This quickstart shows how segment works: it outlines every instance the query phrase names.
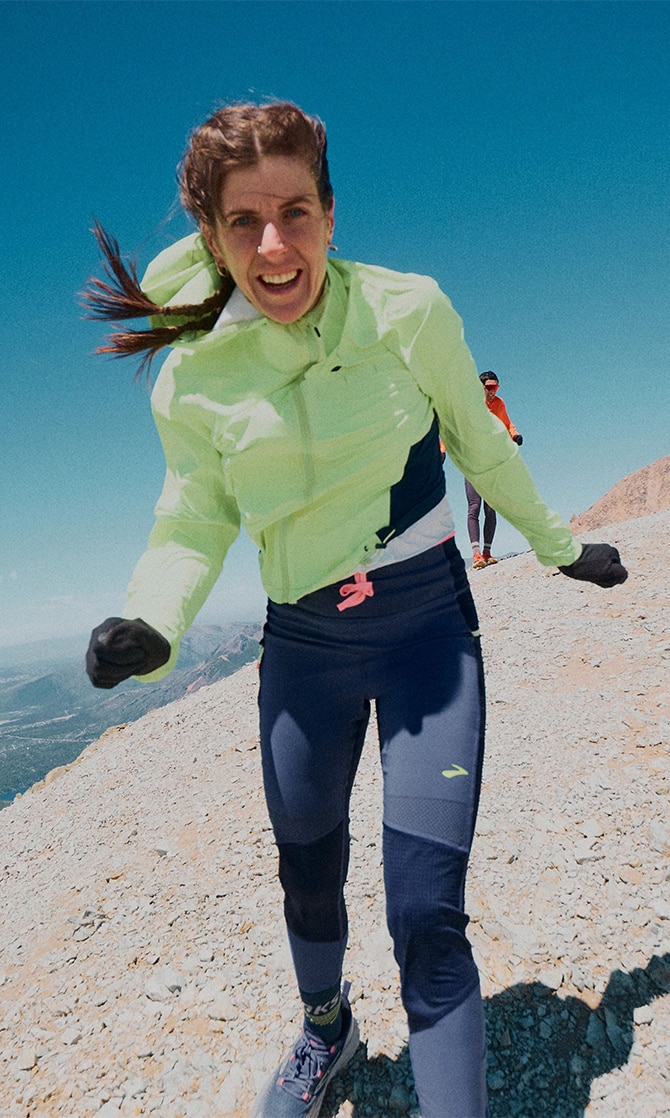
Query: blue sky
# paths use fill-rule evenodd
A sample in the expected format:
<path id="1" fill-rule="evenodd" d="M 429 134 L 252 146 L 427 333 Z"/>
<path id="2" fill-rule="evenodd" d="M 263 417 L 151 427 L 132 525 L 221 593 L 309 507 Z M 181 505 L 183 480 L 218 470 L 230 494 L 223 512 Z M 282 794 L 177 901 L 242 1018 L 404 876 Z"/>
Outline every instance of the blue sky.
<path id="1" fill-rule="evenodd" d="M 523 454 L 545 499 L 566 518 L 591 504 L 621 477 L 669 452 L 668 359 L 669 70 L 667 60 L 670 5 L 656 2 L 425 2 L 83 2 L 64 2 L 0 4 L 3 175 L 1 180 L 3 345 L 0 360 L 0 645 L 84 632 L 122 606 L 125 586 L 144 546 L 163 475 L 162 453 L 150 419 L 147 390 L 133 383 L 133 365 L 91 355 L 101 336 L 99 325 L 83 321 L 74 296 L 98 265 L 90 225 L 97 216 L 143 268 L 155 253 L 190 229 L 176 204 L 175 169 L 191 129 L 226 99 L 290 98 L 326 120 L 336 203 L 336 243 L 342 256 L 435 276 L 464 319 L 466 336 L 479 370 L 495 369 L 510 413 L 525 439 Z M 260 617 L 263 609 L 254 546 L 240 540 L 200 620 Z M 462 479 L 451 466 L 448 473 L 459 543 L 468 554 Z M 526 549 L 525 540 L 501 521 L 496 550 Z"/>

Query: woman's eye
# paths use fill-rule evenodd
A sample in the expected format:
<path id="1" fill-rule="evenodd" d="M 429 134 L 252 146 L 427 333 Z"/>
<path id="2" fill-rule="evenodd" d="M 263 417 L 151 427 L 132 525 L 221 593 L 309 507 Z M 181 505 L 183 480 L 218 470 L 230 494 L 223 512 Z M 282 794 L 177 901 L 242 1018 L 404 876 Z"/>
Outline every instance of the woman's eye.
<path id="1" fill-rule="evenodd" d="M 244 228 L 249 226 L 251 222 L 251 218 L 247 215 L 240 215 L 232 219 L 230 223 L 233 228 Z"/>
<path id="2" fill-rule="evenodd" d="M 288 216 L 291 218 L 299 217 L 304 215 L 306 211 L 301 206 L 297 206 L 291 208 L 288 212 Z"/>

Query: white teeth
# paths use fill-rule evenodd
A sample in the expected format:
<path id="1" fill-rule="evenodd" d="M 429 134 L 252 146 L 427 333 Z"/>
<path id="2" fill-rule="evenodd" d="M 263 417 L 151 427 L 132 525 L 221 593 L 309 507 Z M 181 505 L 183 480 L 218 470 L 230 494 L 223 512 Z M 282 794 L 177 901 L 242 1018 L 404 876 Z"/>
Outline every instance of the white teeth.
<path id="1" fill-rule="evenodd" d="M 264 283 L 274 285 L 280 285 L 291 281 L 296 278 L 298 273 L 297 270 L 292 270 L 294 271 L 276 275 L 266 275 L 260 276 Z"/>

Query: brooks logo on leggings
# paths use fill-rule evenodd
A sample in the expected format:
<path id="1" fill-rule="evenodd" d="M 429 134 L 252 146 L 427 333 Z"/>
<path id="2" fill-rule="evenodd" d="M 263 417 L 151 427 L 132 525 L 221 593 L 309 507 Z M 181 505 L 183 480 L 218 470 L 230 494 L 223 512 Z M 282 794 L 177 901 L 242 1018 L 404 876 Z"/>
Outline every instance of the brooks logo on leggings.
<path id="1" fill-rule="evenodd" d="M 442 775 L 448 779 L 459 776 L 469 775 L 467 770 L 458 764 L 454 763 L 451 769 L 445 770 L 442 771 Z"/>

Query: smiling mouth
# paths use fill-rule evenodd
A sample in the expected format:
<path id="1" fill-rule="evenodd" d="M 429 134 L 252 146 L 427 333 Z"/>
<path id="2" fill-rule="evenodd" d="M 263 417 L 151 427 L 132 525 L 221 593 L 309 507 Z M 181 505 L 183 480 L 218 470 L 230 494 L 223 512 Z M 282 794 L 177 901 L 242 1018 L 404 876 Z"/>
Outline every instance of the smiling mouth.
<path id="1" fill-rule="evenodd" d="M 275 288 L 285 287 L 294 282 L 300 273 L 296 268 L 288 272 L 271 275 L 261 275 L 259 278 L 264 285 Z"/>

